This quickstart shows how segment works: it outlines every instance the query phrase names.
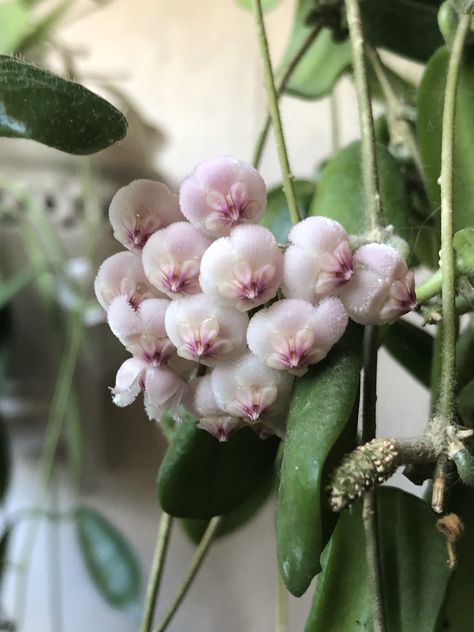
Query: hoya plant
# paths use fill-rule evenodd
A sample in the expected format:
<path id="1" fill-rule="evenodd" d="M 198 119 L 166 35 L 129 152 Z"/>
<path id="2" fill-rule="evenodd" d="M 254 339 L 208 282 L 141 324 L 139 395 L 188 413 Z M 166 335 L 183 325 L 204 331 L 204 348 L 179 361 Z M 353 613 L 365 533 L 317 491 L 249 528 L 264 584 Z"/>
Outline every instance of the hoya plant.
<path id="1" fill-rule="evenodd" d="M 124 249 L 103 262 L 94 286 L 111 330 L 130 354 L 118 371 L 111 395 L 118 406 L 127 406 L 142 394 L 146 416 L 160 427 L 170 443 L 157 477 L 157 497 L 162 513 L 143 609 L 141 632 L 164 632 L 170 624 L 215 539 L 241 527 L 267 502 L 275 502 L 277 551 L 280 579 L 275 630 L 287 631 L 287 595 L 302 596 L 317 577 L 306 632 L 442 632 L 465 632 L 472 627 L 468 604 L 474 597 L 472 566 L 474 558 L 473 364 L 474 336 L 474 224 L 471 198 L 474 192 L 472 107 L 474 95 L 474 2 L 467 0 L 300 0 L 282 67 L 273 70 L 263 12 L 275 2 L 238 2 L 253 11 L 269 111 L 255 146 L 252 165 L 240 156 L 206 156 L 175 192 L 162 183 L 141 178 L 116 192 L 108 212 L 114 236 Z M 0 131 L 4 136 L 25 137 L 74 153 L 92 153 L 124 136 L 125 120 L 114 108 L 85 89 L 6 56 L 0 60 Z M 337 147 L 311 179 L 294 179 L 278 104 L 282 94 L 309 99 L 334 98 L 334 88 L 343 74 L 355 83 L 361 138 L 346 147 Z M 111 605 L 124 606 L 139 601 L 139 571 L 131 549 L 111 524 L 85 506 L 73 511 L 84 559 L 93 580 Z M 415 380 L 431 391 L 431 409 L 421 436 L 377 438 L 377 359 L 383 346 Z M 184 579 L 161 622 L 154 619 L 171 530 L 178 522 L 197 546 Z M 259 169 L 269 129 L 273 127 L 283 183 L 269 191 Z M 399 74 L 396 63 L 389 66 L 385 50 L 425 65 L 418 86 Z M 50 434 L 42 475 L 46 495 L 60 429 L 60 413 Z M 408 479 L 426 490 L 416 496 L 386 483 L 400 467 Z M 74 332 L 65 339 L 66 351 L 80 345 Z M 66 360 L 63 369 L 72 385 L 74 368 Z M 382 113 L 374 120 L 374 102 Z"/>

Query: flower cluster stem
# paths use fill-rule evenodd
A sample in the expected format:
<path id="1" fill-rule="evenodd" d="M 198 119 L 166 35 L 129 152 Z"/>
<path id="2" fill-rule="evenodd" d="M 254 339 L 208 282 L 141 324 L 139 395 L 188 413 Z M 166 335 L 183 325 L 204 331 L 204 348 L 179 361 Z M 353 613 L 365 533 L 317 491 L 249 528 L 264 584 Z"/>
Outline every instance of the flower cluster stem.
<path id="1" fill-rule="evenodd" d="M 301 219 L 297 203 L 294 185 L 290 167 L 288 155 L 278 103 L 278 96 L 276 88 L 263 16 L 261 0 L 253 0 L 253 8 L 260 51 L 262 59 L 265 83 L 268 101 L 268 106 L 271 119 L 274 130 L 278 154 L 283 181 L 283 186 L 288 206 L 290 217 L 293 224 L 298 223 Z"/>

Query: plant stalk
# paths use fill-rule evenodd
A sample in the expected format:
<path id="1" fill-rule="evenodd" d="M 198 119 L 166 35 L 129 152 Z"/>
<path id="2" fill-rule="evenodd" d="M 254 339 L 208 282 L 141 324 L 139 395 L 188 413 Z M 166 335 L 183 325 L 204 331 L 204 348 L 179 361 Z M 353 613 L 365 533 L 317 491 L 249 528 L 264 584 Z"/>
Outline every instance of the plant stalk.
<path id="1" fill-rule="evenodd" d="M 167 628 L 186 595 L 192 583 L 204 560 L 221 521 L 221 517 L 213 517 L 210 521 L 208 526 L 196 550 L 193 558 L 187 570 L 185 577 L 174 598 L 162 622 L 155 628 L 154 632 L 164 632 Z"/>
<path id="2" fill-rule="evenodd" d="M 162 514 L 159 526 L 156 545 L 148 584 L 143 618 L 142 623 L 140 628 L 140 632 L 150 632 L 152 629 L 154 616 L 158 594 L 162 576 L 170 538 L 173 519 L 169 514 L 162 512 Z"/>
<path id="3" fill-rule="evenodd" d="M 275 632 L 287 632 L 288 630 L 289 615 L 288 608 L 289 604 L 288 593 L 278 570 L 277 571 L 277 602 L 276 621 Z"/>
<path id="4" fill-rule="evenodd" d="M 317 24 L 309 33 L 295 53 L 295 54 L 289 62 L 276 90 L 278 99 L 281 96 L 293 74 L 302 59 L 320 32 L 322 27 Z M 258 136 L 252 160 L 253 166 L 258 169 L 262 158 L 263 152 L 271 125 L 272 120 L 270 114 L 267 113 L 266 119 Z"/>
<path id="5" fill-rule="evenodd" d="M 462 15 L 458 23 L 449 61 L 446 84 L 442 128 L 441 169 L 440 179 L 441 197 L 441 237 L 440 268 L 442 276 L 441 292 L 443 311 L 442 361 L 440 380 L 440 393 L 437 412 L 447 431 L 453 421 L 455 412 L 455 357 L 456 335 L 455 286 L 456 270 L 453 244 L 454 186 L 454 151 L 456 95 L 464 45 L 471 21 L 471 15 Z M 440 481 L 447 467 L 442 467 L 444 455 L 440 455 L 438 466 L 439 474 L 432 503 L 434 511 L 443 512 L 445 485 Z"/>
<path id="6" fill-rule="evenodd" d="M 293 180 L 290 167 L 278 103 L 278 95 L 275 86 L 274 76 L 271 61 L 268 41 L 265 29 L 261 0 L 253 0 L 253 8 L 256 25 L 257 34 L 263 65 L 263 69 L 268 102 L 268 106 L 271 119 L 274 130 L 278 154 L 283 181 L 283 187 L 288 206 L 290 217 L 293 224 L 298 223 L 301 219 L 297 203 Z"/>

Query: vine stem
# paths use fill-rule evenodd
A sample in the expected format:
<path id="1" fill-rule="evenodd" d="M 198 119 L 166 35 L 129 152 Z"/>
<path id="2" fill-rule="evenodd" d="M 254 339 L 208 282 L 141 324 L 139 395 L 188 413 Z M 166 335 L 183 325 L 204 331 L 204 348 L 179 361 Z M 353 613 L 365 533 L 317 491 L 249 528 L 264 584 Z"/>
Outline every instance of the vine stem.
<path id="1" fill-rule="evenodd" d="M 196 550 L 193 558 L 186 572 L 184 579 L 177 592 L 162 622 L 155 628 L 154 632 L 164 632 L 167 628 L 186 595 L 192 583 L 204 560 L 218 528 L 219 528 L 222 518 L 220 517 L 215 517 L 210 520 L 207 528 L 202 537 Z"/>
<path id="2" fill-rule="evenodd" d="M 439 399 L 437 413 L 446 431 L 453 421 L 455 409 L 455 357 L 456 335 L 455 286 L 456 270 L 453 243 L 453 231 L 454 161 L 454 151 L 456 96 L 463 51 L 467 34 L 470 28 L 471 15 L 461 15 L 453 42 L 447 73 L 442 126 L 441 171 L 439 182 L 441 190 L 441 238 L 440 267 L 442 278 L 441 293 L 443 309 L 443 335 L 441 343 L 443 361 L 441 367 Z M 439 513 L 443 512 L 446 471 L 446 455 L 441 454 L 438 461 L 437 472 L 433 487 L 432 508 Z"/>
<path id="3" fill-rule="evenodd" d="M 160 521 L 154 555 L 148 583 L 143 619 L 141 625 L 140 632 L 149 632 L 152 628 L 157 599 L 170 538 L 173 520 L 169 514 L 163 512 Z"/>
<path id="4" fill-rule="evenodd" d="M 317 24 L 308 34 L 289 62 L 276 90 L 278 99 L 287 87 L 289 81 L 300 62 L 320 32 L 322 27 Z M 257 138 L 252 161 L 253 166 L 258 169 L 262 158 L 263 152 L 270 128 L 272 120 L 268 112 L 263 126 Z"/>
<path id="5" fill-rule="evenodd" d="M 258 40 L 263 64 L 263 69 L 268 102 L 268 108 L 275 135 L 277 149 L 283 181 L 283 187 L 288 206 L 290 217 L 293 224 L 298 223 L 301 219 L 297 203 L 293 180 L 291 172 L 278 103 L 278 95 L 276 89 L 269 48 L 264 22 L 261 0 L 253 0 L 253 9 L 256 26 Z"/>
<path id="6" fill-rule="evenodd" d="M 276 585 L 277 598 L 276 619 L 275 632 L 288 632 L 289 612 L 289 604 L 288 593 L 278 570 L 277 571 L 277 587 Z"/>
<path id="7" fill-rule="evenodd" d="M 367 218 L 374 240 L 379 240 L 382 236 L 384 225 L 379 187 L 375 146 L 375 137 L 370 93 L 368 85 L 363 31 L 358 0 L 345 0 L 346 12 L 351 44 L 354 75 L 358 104 L 361 135 L 362 173 Z M 366 554 L 372 613 L 372 624 L 374 632 L 385 632 L 386 628 L 377 515 L 377 500 L 375 491 L 369 491 L 363 498 L 363 520 L 366 543 Z M 363 381 L 362 398 L 362 435 L 363 443 L 372 440 L 376 435 L 377 362 L 378 348 L 378 328 L 374 326 L 366 326 L 364 336 Z"/>

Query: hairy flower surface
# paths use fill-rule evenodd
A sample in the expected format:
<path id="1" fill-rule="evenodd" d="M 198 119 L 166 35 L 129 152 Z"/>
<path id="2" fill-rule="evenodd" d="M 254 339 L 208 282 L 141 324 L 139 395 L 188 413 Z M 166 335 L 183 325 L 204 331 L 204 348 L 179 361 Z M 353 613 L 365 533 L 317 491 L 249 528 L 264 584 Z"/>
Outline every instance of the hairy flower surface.
<path id="1" fill-rule="evenodd" d="M 363 246 L 354 253 L 353 260 L 354 272 L 351 280 L 338 293 L 352 320 L 362 325 L 379 325 L 392 322 L 404 314 L 416 308 L 415 282 L 413 272 L 409 270 L 403 258 L 397 250 L 385 244 L 372 243 Z"/>
<path id="2" fill-rule="evenodd" d="M 227 441 L 230 437 L 234 433 L 245 425 L 242 419 L 228 415 L 217 404 L 212 386 L 212 379 L 210 373 L 192 381 L 184 404 L 190 413 L 199 419 L 199 427 L 208 432 L 221 442 Z"/>
<path id="3" fill-rule="evenodd" d="M 333 294 L 352 277 L 352 252 L 348 237 L 342 226 L 337 222 L 328 218 L 319 216 L 307 218 L 293 227 L 289 234 L 290 245 L 285 253 L 283 291 L 288 298 L 300 298 L 315 304 L 324 296 Z"/>
<path id="4" fill-rule="evenodd" d="M 160 294 L 156 289 L 152 287 L 145 275 L 142 264 L 141 259 L 130 252 L 121 252 L 113 255 L 105 260 L 100 267 L 97 274 L 94 287 L 96 296 L 98 301 L 104 309 L 107 309 L 114 299 L 118 296 L 125 296 L 133 307 L 137 307 L 142 300 L 153 297 L 160 296 Z"/>
<path id="5" fill-rule="evenodd" d="M 152 285 L 171 298 L 177 298 L 187 295 L 201 293 L 199 284 L 200 262 L 203 254 L 212 241 L 203 235 L 188 222 L 178 222 L 157 231 L 150 238 L 143 249 L 142 258 L 145 274 Z"/>
<path id="6" fill-rule="evenodd" d="M 224 365 L 220 364 L 212 371 L 212 386 L 217 404 L 229 415 L 242 418 L 246 423 L 253 424 L 263 420 L 267 416 L 275 416 L 286 411 L 293 380 L 292 376 L 284 372 L 274 370 L 256 356 L 252 354 L 246 354 L 234 362 Z"/>
<path id="7" fill-rule="evenodd" d="M 179 206 L 178 196 L 170 191 L 165 184 L 152 180 L 140 179 L 134 181 L 118 190 L 111 202 L 109 210 L 109 219 L 114 232 L 114 237 L 128 249 L 134 251 L 141 251 L 149 238 L 156 230 L 183 219 Z"/>
<path id="8" fill-rule="evenodd" d="M 275 296 L 282 280 L 283 264 L 283 256 L 275 239 L 269 230 L 261 226 L 246 225 L 235 228 L 228 237 L 221 238 L 212 243 L 203 256 L 201 263 L 200 285 L 204 293 L 217 303 L 243 311 L 247 311 L 266 302 Z"/>
<path id="9" fill-rule="evenodd" d="M 204 364 L 208 366 L 215 366 L 217 362 L 239 355 L 245 348 L 245 336 L 249 318 L 244 314 L 215 304 L 203 294 L 199 294 L 172 301 L 166 312 L 165 323 L 167 335 L 176 348 L 178 355 L 183 358 Z"/>
<path id="10" fill-rule="evenodd" d="M 315 307 L 309 302 L 298 299 L 287 299 L 276 302 L 268 308 L 258 311 L 250 321 L 247 333 L 247 340 L 250 350 L 266 362 L 268 366 L 281 370 L 288 370 L 296 375 L 303 375 L 307 370 L 307 366 L 321 361 L 346 330 L 348 319 L 348 315 L 341 301 L 335 297 L 326 297 Z"/>
<path id="11" fill-rule="evenodd" d="M 258 172 L 251 165 L 232 157 L 215 157 L 201 163 L 189 177 L 185 179 L 180 188 L 180 204 L 182 212 L 189 221 L 197 228 L 211 237 L 218 237 L 227 235 L 234 226 L 243 223 L 257 223 L 263 214 L 266 206 L 266 189 L 264 181 Z"/>

